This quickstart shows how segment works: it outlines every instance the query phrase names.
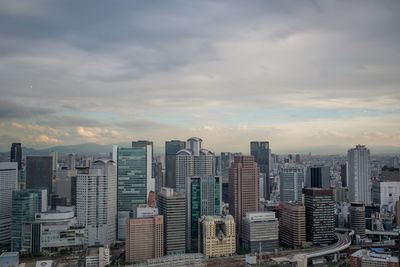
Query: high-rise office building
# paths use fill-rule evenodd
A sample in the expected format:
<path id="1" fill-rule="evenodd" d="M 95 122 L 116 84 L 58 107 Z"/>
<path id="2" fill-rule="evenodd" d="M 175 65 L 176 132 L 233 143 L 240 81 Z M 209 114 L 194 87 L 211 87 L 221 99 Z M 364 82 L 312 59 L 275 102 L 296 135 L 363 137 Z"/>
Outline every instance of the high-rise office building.
<path id="1" fill-rule="evenodd" d="M 208 150 L 202 148 L 202 139 L 196 137 L 192 137 L 186 141 L 186 149 L 183 149 L 177 152 L 176 157 L 176 191 L 181 194 L 185 194 L 187 186 L 187 181 L 189 177 L 198 176 L 215 176 L 215 155 Z"/>
<path id="2" fill-rule="evenodd" d="M 0 246 L 10 245 L 11 239 L 11 218 L 12 196 L 12 191 L 17 189 L 18 183 L 18 162 L 0 162 Z"/>
<path id="3" fill-rule="evenodd" d="M 155 181 L 155 192 L 158 194 L 163 186 L 163 180 L 162 163 L 160 162 L 153 162 L 152 165 L 152 174 Z"/>
<path id="4" fill-rule="evenodd" d="M 348 173 L 347 175 L 348 179 L 349 197 L 351 202 L 362 202 L 366 205 L 371 204 L 371 188 L 370 169 L 369 165 L 370 157 L 370 151 L 365 146 L 361 145 L 357 145 L 356 147 L 348 150 Z"/>
<path id="5" fill-rule="evenodd" d="M 115 242 L 116 238 L 117 198 L 117 172 L 115 164 L 112 160 L 96 160 L 90 168 L 80 170 L 77 175 L 77 196 L 76 205 L 78 223 L 85 226 L 87 230 L 87 243 L 89 246 L 98 245 L 103 245 Z"/>
<path id="6" fill-rule="evenodd" d="M 317 166 L 310 166 L 307 168 L 306 175 L 306 183 L 305 187 L 312 188 L 324 188 L 328 189 L 331 187 L 330 182 L 330 167 L 328 166 L 319 166 L 315 165 Z"/>
<path id="7" fill-rule="evenodd" d="M 306 245 L 306 211 L 304 206 L 298 203 L 288 202 L 281 202 L 279 206 L 279 228 L 280 239 L 281 243 L 287 246 L 292 247 L 300 247 Z"/>
<path id="8" fill-rule="evenodd" d="M 53 172 L 57 171 L 58 165 L 58 152 L 56 151 L 52 151 L 50 155 L 52 158 L 52 168 Z"/>
<path id="9" fill-rule="evenodd" d="M 227 182 L 229 178 L 229 170 L 230 166 L 233 161 L 233 158 L 232 153 L 228 152 L 221 152 L 221 157 L 220 155 L 221 161 L 221 174 L 223 181 Z"/>
<path id="10" fill-rule="evenodd" d="M 129 219 L 127 220 L 126 229 L 126 240 L 125 261 L 138 263 L 143 262 L 149 259 L 161 257 L 165 254 L 163 250 L 164 246 L 163 237 L 164 239 L 164 223 L 162 215 L 157 215 L 151 218 Z"/>
<path id="11" fill-rule="evenodd" d="M 207 258 L 214 257 L 228 256 L 233 255 L 236 251 L 236 238 L 235 225 L 234 218 L 230 215 L 225 216 L 203 216 L 199 218 L 198 222 L 199 226 L 198 241 L 198 251 L 204 254 Z"/>
<path id="12" fill-rule="evenodd" d="M 186 229 L 187 237 L 187 250 L 197 251 L 198 225 L 198 220 L 200 216 L 214 215 L 218 215 L 221 213 L 222 203 L 221 204 L 222 191 L 221 178 L 216 176 L 202 176 L 200 177 L 192 177 L 188 178 L 186 194 L 186 200 L 187 202 L 186 207 L 187 217 L 186 221 L 187 225 Z"/>
<path id="13" fill-rule="evenodd" d="M 41 188 L 46 188 L 48 193 L 48 194 L 52 193 L 52 178 L 53 174 L 52 169 L 52 156 L 27 156 L 26 161 L 27 159 L 26 165 L 27 163 L 26 170 L 26 189 Z"/>
<path id="14" fill-rule="evenodd" d="M 72 153 L 67 156 L 67 160 L 66 165 L 69 170 L 74 170 L 76 165 L 76 158 L 75 154 L 72 154 Z"/>
<path id="15" fill-rule="evenodd" d="M 333 189 L 307 188 L 303 190 L 305 195 L 306 219 L 306 225 L 307 241 L 311 242 L 314 244 L 330 244 L 334 239 L 334 210 Z"/>
<path id="16" fill-rule="evenodd" d="M 395 204 L 396 200 L 399 200 L 400 194 L 400 181 L 384 181 L 382 182 L 378 181 L 374 181 L 372 187 L 372 203 L 386 209 L 388 212 L 392 212 L 395 213 Z"/>
<path id="17" fill-rule="evenodd" d="M 280 202 L 287 202 L 291 201 L 300 202 L 302 201 L 302 193 L 304 178 L 304 168 L 284 168 L 280 170 Z"/>
<path id="18" fill-rule="evenodd" d="M 118 227 L 118 239 L 123 240 L 126 234 L 125 227 L 125 222 L 129 217 L 129 213 L 133 205 L 146 204 L 148 195 L 150 191 L 154 191 L 154 180 L 152 177 L 152 152 L 153 150 L 152 143 L 147 141 L 132 142 L 132 148 L 117 147 L 117 154 L 118 184 L 117 189 Z"/>
<path id="19" fill-rule="evenodd" d="M 261 173 L 265 173 L 264 190 L 264 194 L 263 198 L 267 200 L 271 199 L 270 198 L 270 183 L 269 179 L 270 163 L 269 158 L 270 160 L 270 155 L 269 142 L 265 141 L 257 142 L 259 141 L 253 141 L 250 143 L 250 147 L 251 155 L 254 156 L 254 160 L 258 165 L 260 174 Z"/>
<path id="20" fill-rule="evenodd" d="M 365 207 L 363 203 L 357 202 L 352 202 L 350 208 L 350 228 L 354 230 L 355 231 L 355 235 L 359 235 L 361 239 L 365 239 L 366 236 L 365 231 L 366 227 L 365 214 Z"/>
<path id="21" fill-rule="evenodd" d="M 176 156 L 177 152 L 185 148 L 186 144 L 184 141 L 176 140 L 172 140 L 170 141 L 166 141 L 165 144 L 165 176 L 166 174 L 165 182 L 165 186 L 171 188 L 176 188 Z"/>
<path id="22" fill-rule="evenodd" d="M 159 199 L 158 203 L 159 209 L 159 214 L 164 216 L 164 253 L 167 255 L 181 254 L 185 253 L 186 247 L 186 238 L 184 229 L 186 228 L 186 200 L 185 196 L 179 195 L 175 193 L 173 188 L 162 187 L 162 188 L 159 194 Z"/>
<path id="23" fill-rule="evenodd" d="M 347 182 L 347 164 L 341 164 L 341 170 L 340 175 L 341 173 L 341 179 L 342 187 L 347 187 L 348 183 Z"/>
<path id="24" fill-rule="evenodd" d="M 18 170 L 21 170 L 22 168 L 22 150 L 21 143 L 12 143 L 11 149 L 10 152 L 10 162 L 17 162 L 18 164 Z"/>
<path id="25" fill-rule="evenodd" d="M 259 210 L 259 169 L 256 163 L 253 156 L 236 156 L 229 170 L 229 210 L 235 220 L 238 238 L 241 236 L 242 230 L 242 220 L 245 215 L 246 217 L 247 212 L 255 212 Z"/>
<path id="26" fill-rule="evenodd" d="M 25 190 L 13 191 L 12 195 L 11 228 L 11 250 L 18 252 L 21 248 L 22 229 L 22 225 L 26 222 L 33 221 L 35 218 L 35 212 L 45 212 L 47 209 L 47 189 L 27 189 Z"/>
<path id="27" fill-rule="evenodd" d="M 275 216 L 275 212 L 249 212 L 243 219 L 243 234 L 242 232 L 243 246 L 244 248 L 252 253 L 261 251 L 264 252 L 272 252 L 279 248 L 279 221 Z"/>

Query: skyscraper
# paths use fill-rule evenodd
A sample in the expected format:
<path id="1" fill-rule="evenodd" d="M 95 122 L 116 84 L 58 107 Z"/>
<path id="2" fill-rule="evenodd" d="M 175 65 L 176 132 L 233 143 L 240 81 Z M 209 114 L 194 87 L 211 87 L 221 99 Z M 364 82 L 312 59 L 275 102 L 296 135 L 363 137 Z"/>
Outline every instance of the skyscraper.
<path id="1" fill-rule="evenodd" d="M 162 163 L 160 162 L 153 162 L 152 165 L 152 174 L 155 181 L 155 192 L 158 194 L 163 186 L 163 180 Z"/>
<path id="2" fill-rule="evenodd" d="M 185 144 L 187 144 L 183 141 L 177 140 L 172 140 L 170 141 L 166 141 L 165 144 L 165 163 L 166 185 L 164 186 L 171 188 L 175 188 L 176 186 L 176 177 L 175 179 L 176 172 L 175 167 L 176 169 L 176 155 L 178 151 L 185 148 Z"/>
<path id="3" fill-rule="evenodd" d="M 163 250 L 164 246 L 163 237 L 164 239 L 164 224 L 162 215 L 156 215 L 153 217 L 149 218 L 131 219 L 127 220 L 126 231 L 126 241 L 125 260 L 128 262 L 135 262 L 137 263 L 146 261 L 146 260 L 163 256 L 164 252 Z"/>
<path id="4" fill-rule="evenodd" d="M 118 239 L 123 240 L 126 234 L 125 227 L 125 222 L 129 217 L 129 213 L 133 205 L 143 204 L 147 203 L 147 198 L 150 191 L 154 191 L 154 180 L 152 177 L 152 143 L 147 141 L 132 142 L 132 148 L 117 147 L 118 185 L 117 193 L 118 221 Z"/>
<path id="5" fill-rule="evenodd" d="M 334 210 L 333 189 L 307 188 L 303 190 L 305 195 L 306 219 L 306 225 L 307 241 L 311 242 L 314 244 L 330 244 L 334 239 Z"/>
<path id="6" fill-rule="evenodd" d="M 18 170 L 21 170 L 22 168 L 22 152 L 21 143 L 12 143 L 10 154 L 10 162 L 17 162 L 18 164 Z"/>
<path id="7" fill-rule="evenodd" d="M 298 203 L 289 203 L 281 202 L 279 206 L 279 228 L 280 241 L 285 245 L 291 247 L 300 247 L 305 245 L 306 241 L 306 211 L 304 206 Z"/>
<path id="8" fill-rule="evenodd" d="M 302 193 L 304 177 L 304 169 L 300 168 L 284 168 L 280 170 L 280 202 L 297 201 L 302 201 Z"/>
<path id="9" fill-rule="evenodd" d="M 57 151 L 53 151 L 51 152 L 52 162 L 52 169 L 53 171 L 57 171 L 58 161 L 58 153 Z"/>
<path id="10" fill-rule="evenodd" d="M 229 168 L 232 162 L 233 162 L 233 158 L 232 153 L 228 152 L 221 152 L 221 157 L 220 155 L 221 161 L 221 172 L 222 178 L 224 182 L 228 181 L 229 177 Z"/>
<path id="11" fill-rule="evenodd" d="M 260 174 L 261 173 L 265 173 L 264 190 L 264 194 L 263 198 L 267 200 L 271 199 L 270 198 L 270 189 L 269 172 L 270 166 L 269 159 L 270 155 L 269 142 L 265 141 L 257 142 L 259 141 L 253 141 L 250 143 L 250 147 L 251 155 L 254 156 L 254 160 L 258 165 Z"/>
<path id="12" fill-rule="evenodd" d="M 19 251 L 21 248 L 21 241 L 22 227 L 23 223 L 35 220 L 35 212 L 45 212 L 47 209 L 47 189 L 25 189 L 27 190 L 13 191 L 12 194 L 12 202 L 11 221 L 12 219 L 11 228 L 11 251 Z"/>
<path id="13" fill-rule="evenodd" d="M 177 152 L 176 157 L 176 191 L 181 194 L 185 194 L 187 186 L 187 178 L 195 176 L 215 176 L 215 155 L 211 151 L 202 148 L 202 139 L 196 137 L 192 137 L 186 141 L 186 149 L 183 149 Z"/>
<path id="14" fill-rule="evenodd" d="M 347 187 L 347 164 L 341 164 L 341 179 L 342 187 Z"/>
<path id="15" fill-rule="evenodd" d="M 117 196 L 117 172 L 115 164 L 112 160 L 96 160 L 90 168 L 86 168 L 86 173 L 82 170 L 78 172 L 77 179 L 77 215 L 78 223 L 85 226 L 87 230 L 87 243 L 89 246 L 98 245 L 103 245 L 115 242 L 116 238 Z"/>
<path id="16" fill-rule="evenodd" d="M 370 166 L 369 168 L 370 153 L 369 149 L 362 145 L 358 145 L 354 148 L 348 150 L 348 156 L 347 154 L 348 162 L 348 179 L 349 197 L 351 202 L 362 202 L 366 205 L 371 204 L 371 188 L 372 186 L 370 176 Z"/>
<path id="17" fill-rule="evenodd" d="M 66 164 L 69 170 L 74 170 L 75 168 L 76 163 L 76 159 L 75 154 L 72 154 L 72 153 L 68 155 L 67 158 L 67 164 Z"/>
<path id="18" fill-rule="evenodd" d="M 52 156 L 27 156 L 26 179 L 26 189 L 41 188 L 46 188 L 49 196 L 52 191 Z"/>
<path id="19" fill-rule="evenodd" d="M 10 244 L 11 240 L 11 218 L 12 196 L 12 191 L 17 189 L 18 181 L 18 162 L 0 162 L 0 246 L 6 245 Z"/>
<path id="20" fill-rule="evenodd" d="M 229 170 L 229 210 L 234 218 L 236 223 L 237 234 L 240 238 L 242 231 L 242 219 L 246 214 L 248 212 L 254 212 L 259 210 L 259 169 L 256 163 L 253 156 L 236 156 Z"/>
<path id="21" fill-rule="evenodd" d="M 187 225 L 186 229 L 187 237 L 187 250 L 197 251 L 198 225 L 198 220 L 201 216 L 214 215 L 219 215 L 221 212 L 221 208 L 222 186 L 220 177 L 212 176 L 199 176 L 188 178 L 186 194 L 186 199 Z"/>
<path id="22" fill-rule="evenodd" d="M 315 165 L 317 166 L 310 166 L 307 168 L 306 177 L 306 183 L 305 187 L 312 188 L 324 188 L 329 189 L 331 185 L 330 184 L 330 167 L 328 166 L 319 166 Z"/>
<path id="23" fill-rule="evenodd" d="M 158 204 L 159 208 L 159 214 L 164 216 L 164 252 L 166 255 L 181 254 L 185 253 L 186 247 L 186 237 L 184 229 L 186 228 L 186 200 L 185 196 L 179 195 L 175 193 L 173 188 L 162 187 L 159 196 L 159 200 Z"/>

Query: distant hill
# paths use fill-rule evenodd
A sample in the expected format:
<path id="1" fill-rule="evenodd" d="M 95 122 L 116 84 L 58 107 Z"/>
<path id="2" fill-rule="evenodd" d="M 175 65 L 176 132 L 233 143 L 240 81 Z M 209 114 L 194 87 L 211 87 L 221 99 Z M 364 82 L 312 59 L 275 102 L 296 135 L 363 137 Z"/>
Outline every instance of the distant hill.
<path id="1" fill-rule="evenodd" d="M 41 156 L 45 156 L 49 155 L 51 151 L 57 151 L 60 155 L 73 153 L 78 154 L 93 155 L 103 153 L 108 153 L 112 152 L 112 148 L 113 144 L 102 145 L 94 143 L 83 143 L 85 144 L 73 145 L 59 146 L 55 146 L 50 148 L 42 149 L 37 149 L 25 147 L 22 147 L 22 152 L 23 156 L 34 156 L 32 155 Z M 0 152 L 0 157 L 9 157 L 9 150 L 4 152 Z M 155 147 L 154 149 L 155 153 L 160 153 L 163 149 L 160 147 Z M 121 143 L 120 146 L 127 147 L 131 147 L 131 143 Z"/>

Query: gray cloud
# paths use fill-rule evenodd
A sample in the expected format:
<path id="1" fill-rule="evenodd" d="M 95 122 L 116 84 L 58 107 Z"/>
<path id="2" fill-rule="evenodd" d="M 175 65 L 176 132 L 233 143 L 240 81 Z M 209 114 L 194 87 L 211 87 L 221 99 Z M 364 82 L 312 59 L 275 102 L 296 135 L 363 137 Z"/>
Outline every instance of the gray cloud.
<path id="1" fill-rule="evenodd" d="M 136 120 L 125 121 L 115 122 L 114 125 L 116 126 L 123 129 L 134 130 L 141 131 L 145 131 L 160 130 L 168 127 L 168 125 L 163 123 L 158 122 L 145 119 L 138 119 Z"/>
<path id="2" fill-rule="evenodd" d="M 274 114 L 281 109 L 309 109 L 318 113 L 318 109 L 397 109 L 400 101 L 400 56 L 398 46 L 400 42 L 400 2 L 396 1 L 296 1 L 176 1 L 121 1 L 117 2 L 79 1 L 58 2 L 52 1 L 0 1 L 0 90 L 4 98 L 16 100 L 0 106 L 1 118 L 22 118 L 40 113 L 41 117 L 37 122 L 52 127 L 116 127 L 122 134 L 134 131 L 167 131 L 168 127 L 194 127 L 270 123 L 263 120 L 252 121 L 255 117 L 248 113 L 249 122 L 234 120 L 235 116 L 256 110 L 263 114 Z M 34 107 L 22 107 L 23 112 L 14 107 L 19 103 L 31 103 Z"/>
<path id="3" fill-rule="evenodd" d="M 54 112 L 54 111 L 48 108 L 38 107 L 32 107 L 26 106 L 22 104 L 10 101 L 6 99 L 0 99 L 0 119 L 15 118 L 27 118 L 42 115 L 50 114 Z"/>
<path id="4" fill-rule="evenodd" d="M 47 125 L 53 127 L 73 127 L 77 126 L 94 127 L 100 127 L 105 125 L 105 124 L 95 119 L 91 119 L 83 117 L 73 116 L 51 116 L 44 119 L 42 119 L 38 120 L 38 124 L 43 125 Z"/>

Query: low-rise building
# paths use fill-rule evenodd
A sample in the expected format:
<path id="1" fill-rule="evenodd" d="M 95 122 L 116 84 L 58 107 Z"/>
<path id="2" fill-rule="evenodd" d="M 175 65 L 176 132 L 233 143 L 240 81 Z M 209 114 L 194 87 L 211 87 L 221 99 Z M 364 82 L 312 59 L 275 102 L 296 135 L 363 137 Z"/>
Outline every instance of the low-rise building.
<path id="1" fill-rule="evenodd" d="M 198 234 L 199 248 L 199 252 L 205 254 L 207 258 L 214 257 L 229 256 L 234 254 L 236 250 L 236 234 L 234 218 L 230 215 L 225 216 L 203 216 L 199 218 L 199 229 Z"/>
<path id="2" fill-rule="evenodd" d="M 207 263 L 206 256 L 200 253 L 188 253 L 186 254 L 178 254 L 161 257 L 147 260 L 146 263 L 137 264 L 128 266 L 126 267 L 183 267 L 189 266 L 194 267 L 206 267 Z"/>
<path id="3" fill-rule="evenodd" d="M 251 252 L 256 252 L 261 249 L 262 253 L 267 251 L 271 252 L 279 248 L 279 221 L 275 216 L 275 212 L 249 212 L 243 219 L 243 226 L 242 239 L 243 245 L 245 249 Z"/>
<path id="4" fill-rule="evenodd" d="M 15 267 L 19 265 L 19 253 L 17 252 L 5 252 L 0 255 L 0 266 L 5 267 Z"/>
<path id="5" fill-rule="evenodd" d="M 25 253 L 34 253 L 48 251 L 46 252 L 59 251 L 65 249 L 81 249 L 85 244 L 85 227 L 77 225 L 77 221 L 74 215 L 73 207 L 57 207 L 58 210 L 45 212 L 40 212 L 35 214 L 35 220 L 33 221 L 27 222 L 22 225 L 22 246 L 21 250 Z"/>
<path id="6" fill-rule="evenodd" d="M 109 245 L 102 247 L 96 247 L 90 248 L 87 250 L 87 254 L 85 258 L 86 267 L 104 267 L 110 264 L 110 250 L 108 246 Z"/>
<path id="7" fill-rule="evenodd" d="M 350 266 L 353 267 L 398 267 L 398 258 L 386 253 L 376 253 L 369 250 L 363 249 L 361 249 L 350 255 Z"/>

